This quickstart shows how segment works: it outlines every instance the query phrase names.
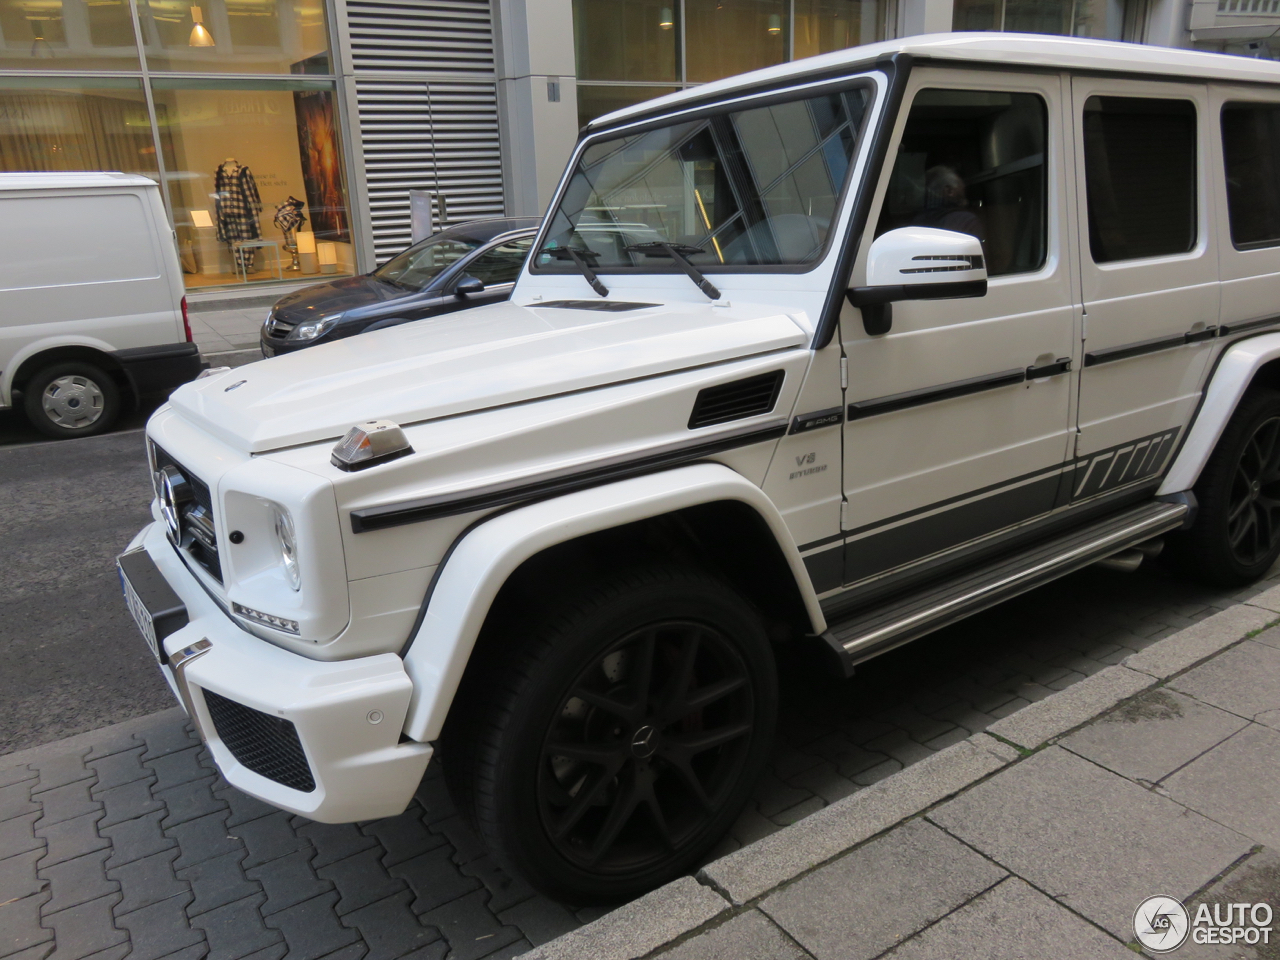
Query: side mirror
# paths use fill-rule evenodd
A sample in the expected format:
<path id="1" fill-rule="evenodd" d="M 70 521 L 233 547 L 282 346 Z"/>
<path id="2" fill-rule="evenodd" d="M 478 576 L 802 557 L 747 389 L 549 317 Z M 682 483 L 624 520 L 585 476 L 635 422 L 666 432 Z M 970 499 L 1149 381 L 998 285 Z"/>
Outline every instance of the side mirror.
<path id="1" fill-rule="evenodd" d="M 468 296 L 481 293 L 486 289 L 484 284 L 481 280 L 469 275 L 465 275 L 459 279 L 453 290 L 455 296 L 464 298 Z"/>
<path id="2" fill-rule="evenodd" d="M 890 330 L 892 321 L 891 303 L 898 301 L 964 298 L 985 296 L 987 289 L 987 275 L 981 241 L 968 234 L 928 227 L 905 227 L 886 232 L 872 242 L 867 259 L 867 286 L 850 288 L 847 293 L 848 302 L 861 311 L 866 332 L 870 335 L 884 334 Z"/>

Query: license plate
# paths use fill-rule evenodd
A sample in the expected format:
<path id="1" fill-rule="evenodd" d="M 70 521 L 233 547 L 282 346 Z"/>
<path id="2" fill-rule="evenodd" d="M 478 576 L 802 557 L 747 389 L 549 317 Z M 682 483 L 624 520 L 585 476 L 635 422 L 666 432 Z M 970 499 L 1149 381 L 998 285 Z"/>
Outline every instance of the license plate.
<path id="1" fill-rule="evenodd" d="M 134 620 L 156 659 L 160 661 L 160 652 L 153 619 L 150 613 L 122 569 L 118 566 L 118 571 L 126 604 Z"/>
<path id="2" fill-rule="evenodd" d="M 270 346 L 262 345 L 261 350 L 265 358 L 272 358 L 275 354 L 275 349 Z"/>

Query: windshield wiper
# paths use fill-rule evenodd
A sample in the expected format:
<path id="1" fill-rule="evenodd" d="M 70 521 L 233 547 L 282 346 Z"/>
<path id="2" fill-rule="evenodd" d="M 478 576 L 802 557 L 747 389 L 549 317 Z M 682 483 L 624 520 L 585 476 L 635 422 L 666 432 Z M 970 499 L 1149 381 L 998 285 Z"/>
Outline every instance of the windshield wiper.
<path id="1" fill-rule="evenodd" d="M 705 252 L 703 248 L 684 244 L 674 244 L 664 241 L 650 241 L 628 245 L 625 249 L 631 252 L 638 252 L 651 257 L 668 256 L 679 266 L 710 300 L 720 300 L 721 292 L 686 258 L 686 254 L 690 255 Z"/>
<path id="2" fill-rule="evenodd" d="M 571 260 L 592 288 L 601 297 L 606 299 L 609 295 L 609 290 L 598 277 L 583 255 L 571 247 L 558 247 L 544 251 L 549 253 L 553 258 L 563 260 Z M 598 254 L 591 253 L 587 255 L 598 258 Z"/>

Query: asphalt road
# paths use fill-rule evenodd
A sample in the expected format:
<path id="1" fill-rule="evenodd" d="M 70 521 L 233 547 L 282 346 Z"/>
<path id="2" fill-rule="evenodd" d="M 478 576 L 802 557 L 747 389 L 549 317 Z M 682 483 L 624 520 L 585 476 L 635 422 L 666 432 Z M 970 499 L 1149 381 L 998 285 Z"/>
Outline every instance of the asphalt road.
<path id="1" fill-rule="evenodd" d="M 170 707 L 173 700 L 122 601 L 113 559 L 149 518 L 150 486 L 140 428 L 89 438 L 58 442 L 18 443 L 11 423 L 0 423 L 0 462 L 0 614 L 0 754 Z"/>

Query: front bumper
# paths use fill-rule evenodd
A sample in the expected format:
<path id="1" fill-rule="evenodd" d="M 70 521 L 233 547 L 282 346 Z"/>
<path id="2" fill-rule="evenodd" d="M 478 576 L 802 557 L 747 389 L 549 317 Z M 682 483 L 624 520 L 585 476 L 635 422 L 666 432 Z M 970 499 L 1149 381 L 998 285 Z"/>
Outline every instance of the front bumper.
<path id="1" fill-rule="evenodd" d="M 429 744 L 400 740 L 413 686 L 399 657 L 391 653 L 337 662 L 316 661 L 285 651 L 242 630 L 200 585 L 167 539 L 161 524 L 151 523 L 136 536 L 129 549 L 142 546 L 187 610 L 188 623 L 162 641 L 170 663 L 161 667 L 172 689 L 186 708 L 226 781 L 244 792 L 280 808 L 325 823 L 353 822 L 396 815 L 406 809 L 434 751 Z M 301 750 L 291 771 L 262 752 L 280 751 Z"/>

